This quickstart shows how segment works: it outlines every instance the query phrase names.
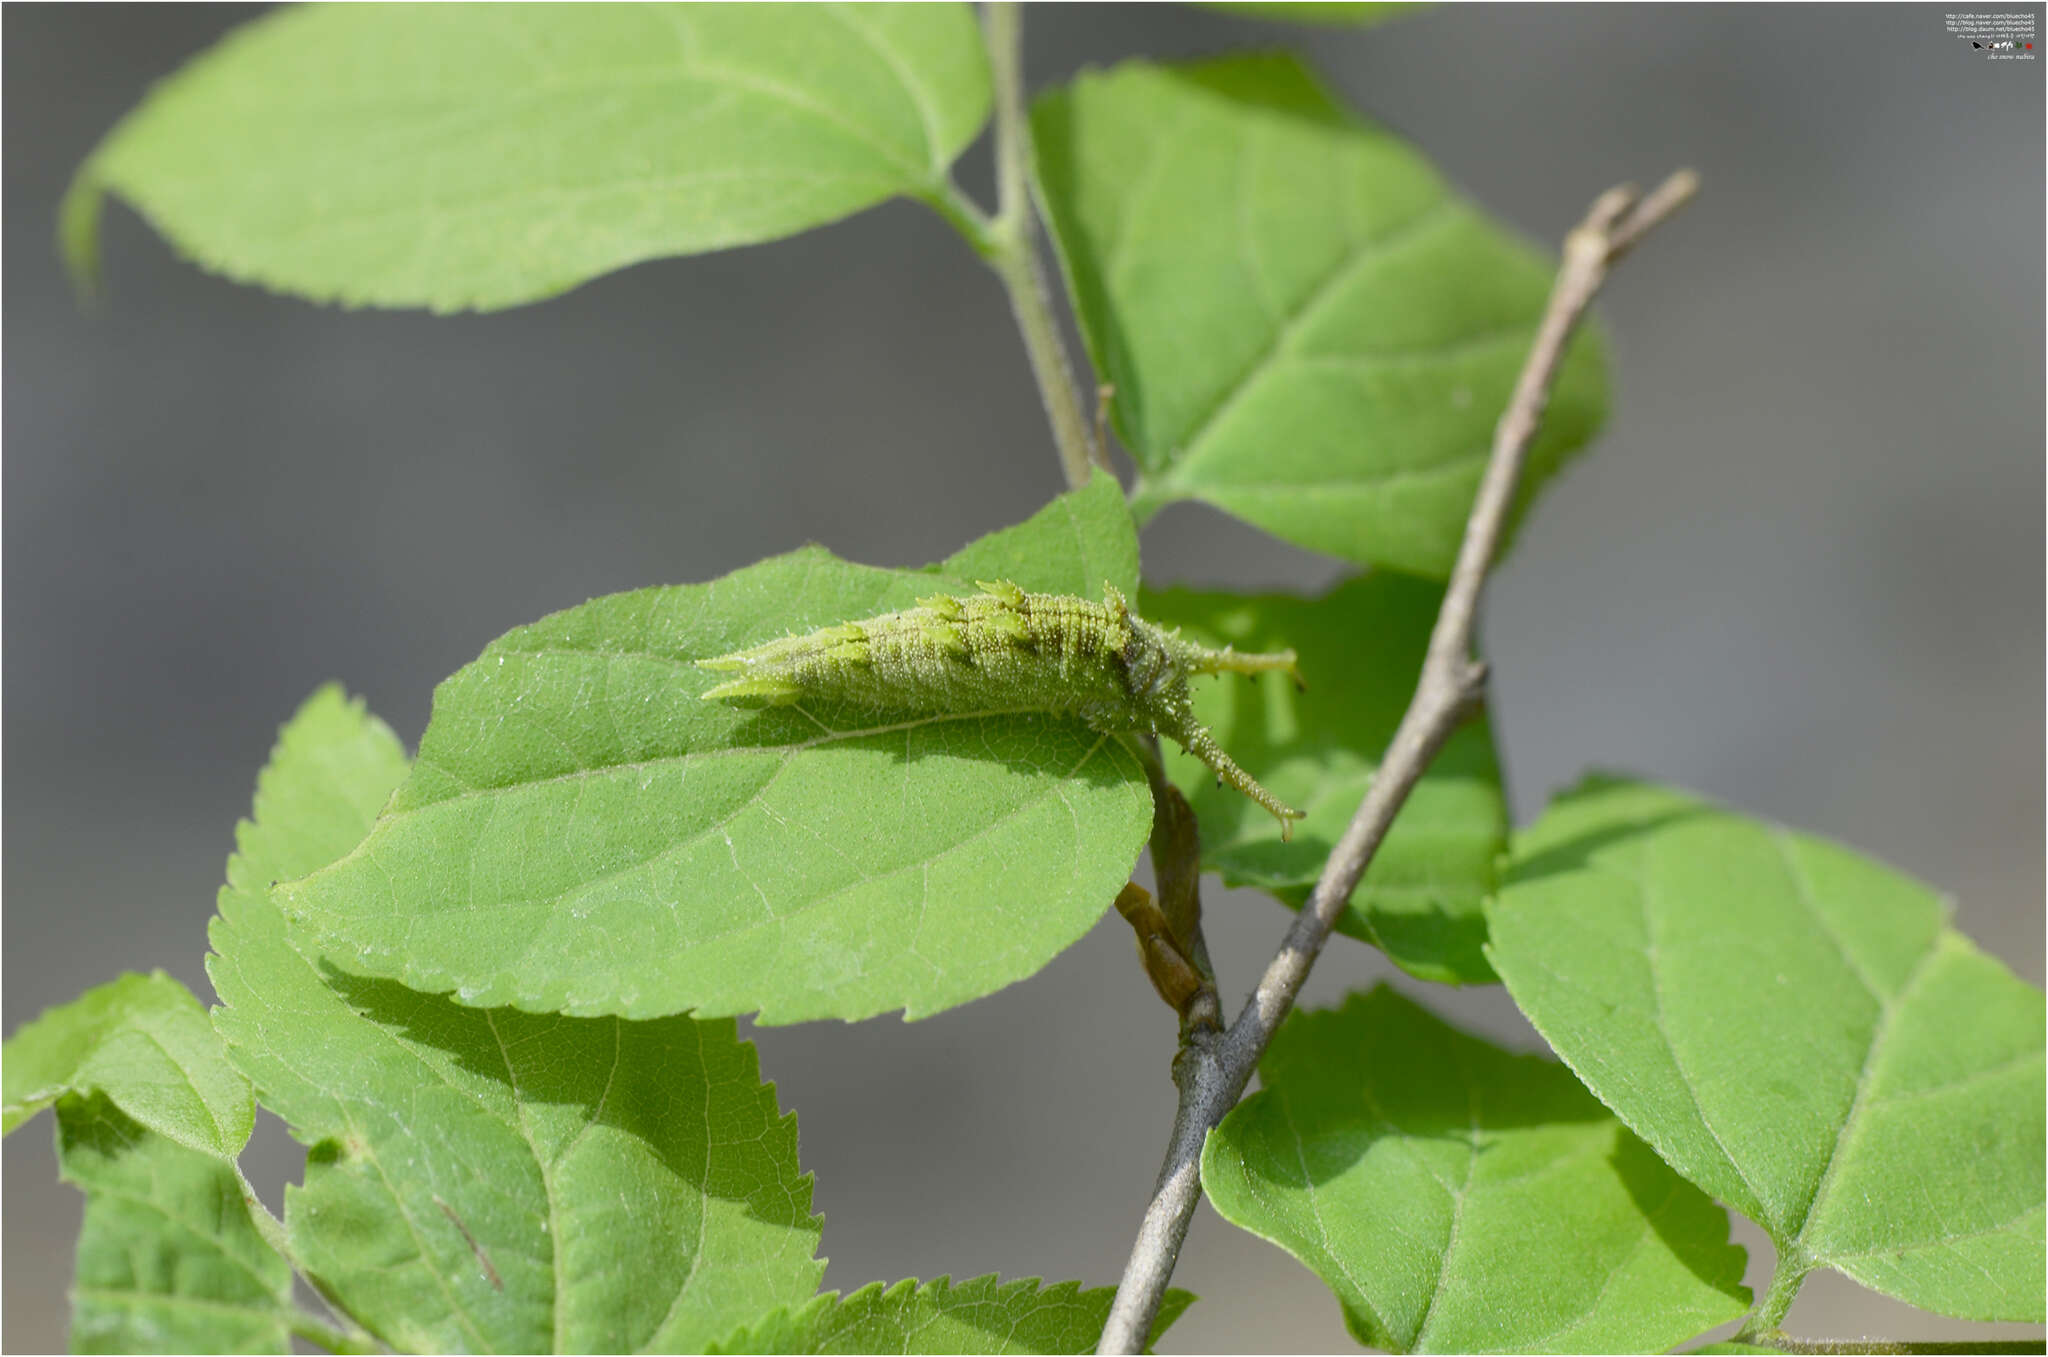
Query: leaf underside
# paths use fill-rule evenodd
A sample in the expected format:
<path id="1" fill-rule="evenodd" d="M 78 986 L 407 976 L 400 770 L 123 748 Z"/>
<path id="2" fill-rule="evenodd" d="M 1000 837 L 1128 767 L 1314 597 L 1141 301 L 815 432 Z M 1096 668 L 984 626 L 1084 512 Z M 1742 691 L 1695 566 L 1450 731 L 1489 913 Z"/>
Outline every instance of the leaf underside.
<path id="1" fill-rule="evenodd" d="M 286 1229 L 311 1275 L 367 1328 L 402 1351 L 679 1351 L 699 1349 L 754 1317 L 813 1295 L 822 1272 L 809 1177 L 798 1168 L 795 1124 L 760 1082 L 754 1052 L 728 1021 L 580 1019 L 471 1008 L 317 962 L 264 891 L 269 881 L 320 866 L 359 841 L 407 768 L 390 731 L 330 688 L 314 696 L 288 726 L 258 788 L 255 822 L 244 825 L 211 933 L 209 972 L 223 1003 L 214 1018 L 236 1061 L 310 1151 L 304 1185 L 287 1190 Z"/>
<path id="2" fill-rule="evenodd" d="M 239 1154 L 253 1127 L 254 1101 L 247 1081 L 233 1068 L 199 1001 L 177 980 L 158 970 L 149 975 L 129 974 L 100 986 L 22 1026 L 5 1044 L 4 1104 L 0 1104 L 0 1130 L 10 1132 L 66 1094 L 102 1093 L 139 1124 L 186 1147 L 229 1161 Z"/>
<path id="3" fill-rule="evenodd" d="M 1588 1085 L 1683 1175 L 1762 1225 L 1779 1249 L 1781 1269 L 1835 1268 L 1869 1287 L 1935 1312 L 1984 1321 L 2043 1319 L 2044 997 L 1947 925 L 1947 906 L 1929 889 L 1839 846 L 1755 822 L 1668 789 L 1597 778 L 1559 799 L 1517 843 L 1501 894 L 1489 911 L 1490 955 L 1520 1008 Z"/>
<path id="4" fill-rule="evenodd" d="M 1123 886 L 1150 829 L 1150 795 L 1135 756 L 1122 744 L 1069 718 L 1036 713 L 881 714 L 812 703 L 758 710 L 699 698 L 719 678 L 694 663 L 784 635 L 910 606 L 920 594 L 973 591 L 970 575 L 1006 559 L 1018 584 L 1052 593 L 1135 585 L 1135 537 L 1115 482 L 1104 476 L 932 571 L 881 570 L 847 564 L 814 547 L 776 557 L 708 584 L 649 589 L 599 599 L 511 632 L 439 688 L 417 765 L 365 840 L 335 866 L 279 888 L 278 899 L 350 968 L 478 1005 L 645 1019 L 690 1010 L 702 1017 L 758 1012 L 763 1023 L 940 1012 L 1030 975 L 1086 932 Z"/>
<path id="5" fill-rule="evenodd" d="M 1169 590 L 1145 592 L 1144 615 L 1204 643 L 1253 651 L 1295 648 L 1307 686 L 1299 692 L 1285 676 L 1206 680 L 1194 686 L 1195 712 L 1231 756 L 1283 800 L 1308 812 L 1289 842 L 1244 798 L 1222 788 L 1199 762 L 1169 748 L 1166 765 L 1201 820 L 1203 861 L 1229 885 L 1264 888 L 1292 908 L 1301 907 L 1374 776 L 1414 689 L 1442 593 L 1440 586 L 1377 571 L 1341 584 L 1319 598 Z M 1436 982 L 1481 983 L 1495 979 L 1484 957 L 1483 900 L 1495 885 L 1495 861 L 1507 848 L 1507 815 L 1489 719 L 1482 714 L 1453 735 L 1414 789 L 1337 924 L 1338 930 L 1379 947 L 1411 974 Z"/>
<path id="6" fill-rule="evenodd" d="M 1130 62 L 1042 96 L 1033 112 L 1038 180 L 1088 349 L 1103 380 L 1114 385 L 1114 426 L 1143 471 L 1133 502 L 1141 518 L 1175 500 L 1201 500 L 1303 547 L 1442 580 L 1448 575 L 1492 437 L 1545 305 L 1552 273 L 1543 260 L 1453 194 L 1426 160 L 1400 139 L 1343 109 L 1294 58 L 1262 54 L 1173 67 Z M 1606 397 L 1600 339 L 1588 331 L 1570 349 L 1522 479 L 1522 504 L 1602 422 Z"/>
<path id="7" fill-rule="evenodd" d="M 290 1266 L 259 1233 L 235 1169 L 216 1155 L 189 1148 L 147 1129 L 121 1111 L 105 1094 L 65 1095 L 57 1106 L 59 1170 L 87 1195 L 72 1291 L 71 1351 L 136 1353 L 287 1352 L 292 1314 Z"/>
<path id="8" fill-rule="evenodd" d="M 1359 1341 L 1395 1352 L 1553 1352 L 1660 1351 L 1743 1313 L 1743 1250 L 1729 1244 L 1726 1212 L 1664 1165 L 1555 1062 L 1512 1054 L 1457 1031 L 1383 986 L 1334 1010 L 1298 1011 L 1287 1020 L 1261 1065 L 1261 1091 L 1241 1103 L 1210 1136 L 1202 1162 L 1203 1183 L 1220 1215 L 1291 1252 L 1332 1286 Z"/>
<path id="9" fill-rule="evenodd" d="M 1089 1353 L 1095 1351 L 1115 1295 L 1113 1287 L 1083 1290 L 1077 1281 L 1044 1286 L 1035 1278 L 1006 1282 L 991 1274 L 955 1283 L 945 1276 L 926 1283 L 871 1284 L 843 1297 L 828 1292 L 804 1306 L 779 1313 L 745 1329 L 712 1350 L 719 1352 L 771 1354 L 881 1353 L 902 1354 L 949 1354 Z M 1195 1298 L 1177 1288 L 1165 1294 L 1150 1339 L 1154 1343 Z"/>

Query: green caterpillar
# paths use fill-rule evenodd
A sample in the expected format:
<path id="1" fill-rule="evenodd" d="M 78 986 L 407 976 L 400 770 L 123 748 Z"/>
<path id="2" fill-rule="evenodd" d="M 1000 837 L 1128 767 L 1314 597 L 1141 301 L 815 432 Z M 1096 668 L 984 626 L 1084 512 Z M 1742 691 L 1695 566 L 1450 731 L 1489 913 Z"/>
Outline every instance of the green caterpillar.
<path id="1" fill-rule="evenodd" d="M 1284 670 L 1301 683 L 1295 652 L 1250 654 L 1198 645 L 1132 614 L 1122 593 L 1106 583 L 1102 604 L 1067 595 L 1027 593 L 1013 583 L 978 581 L 979 595 L 924 597 L 912 608 L 824 628 L 697 662 L 703 668 L 740 675 L 704 692 L 705 700 L 742 699 L 778 706 L 817 696 L 873 709 L 916 712 L 995 711 L 1072 712 L 1097 731 L 1165 734 L 1278 819 L 1284 840 L 1303 812 L 1287 807 L 1231 760 L 1193 713 L 1187 680 L 1196 675 Z"/>

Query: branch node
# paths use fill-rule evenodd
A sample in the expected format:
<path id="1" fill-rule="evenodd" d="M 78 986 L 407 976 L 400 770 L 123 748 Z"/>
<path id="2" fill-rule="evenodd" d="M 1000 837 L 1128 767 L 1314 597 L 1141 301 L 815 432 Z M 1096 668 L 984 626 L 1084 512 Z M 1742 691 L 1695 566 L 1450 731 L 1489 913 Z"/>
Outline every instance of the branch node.
<path id="1" fill-rule="evenodd" d="M 1485 660 L 1470 660 L 1459 677 L 1460 707 L 1468 713 L 1484 704 L 1490 673 L 1490 666 Z"/>

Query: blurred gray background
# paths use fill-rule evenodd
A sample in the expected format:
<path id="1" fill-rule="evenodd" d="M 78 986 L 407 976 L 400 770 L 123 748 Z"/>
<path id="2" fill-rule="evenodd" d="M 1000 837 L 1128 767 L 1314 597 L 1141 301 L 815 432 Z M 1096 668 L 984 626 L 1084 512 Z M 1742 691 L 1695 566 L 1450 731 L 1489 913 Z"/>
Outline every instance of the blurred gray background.
<path id="1" fill-rule="evenodd" d="M 436 683 L 511 626 L 611 590 L 708 578 L 811 539 L 872 564 L 916 565 L 1030 513 L 1061 487 L 1045 427 L 997 282 L 932 215 L 900 203 L 780 244 L 635 267 L 547 303 L 484 318 L 340 312 L 231 286 L 187 267 L 123 208 L 106 223 L 107 306 L 84 315 L 68 294 L 50 244 L 55 205 L 73 167 L 144 89 L 252 11 L 228 7 L 14 6 L 5 7 L 5 1028 L 128 968 L 164 967 L 205 995 L 204 930 L 235 825 L 278 725 L 320 681 L 340 677 L 414 743 Z M 1638 770 L 1863 848 L 1953 893 L 1961 926 L 2037 984 L 2043 961 L 2043 64 L 1985 61 L 1945 35 L 1940 6 L 1815 8 L 1443 7 L 1371 32 L 1284 28 L 1181 7 L 1036 6 L 1026 15 L 1030 80 L 1044 86 L 1086 64 L 1284 43 L 1306 51 L 1355 104 L 1416 139 L 1463 188 L 1522 231 L 1554 243 L 1599 189 L 1694 164 L 1705 196 L 1619 273 L 1607 297 L 1619 402 L 1605 437 L 1541 502 L 1492 593 L 1484 625 L 1517 821 L 1591 764 Z M 1171 1119 L 1170 1028 L 1115 915 L 1035 980 L 932 1020 L 761 1031 L 762 1067 L 800 1117 L 835 1287 L 942 1273 L 1116 1280 Z M 1176 1281 L 1207 1297 L 1167 1340 L 1168 1351 L 1351 1349 L 1334 1302 L 1307 1271 L 1202 1209 Z M 56 1182 L 47 1121 L 6 1142 L 5 1347 L 61 1347 L 78 1201 Z M 1147 531 L 1146 572 L 1157 581 L 1320 588 L 1338 568 L 1188 506 Z M 1792 1312 L 1795 1333 L 2028 1335 L 1939 1321 L 1819 1276 Z M 1246 989 L 1286 920 L 1263 896 L 1210 892 L 1210 935 L 1227 992 Z M 1400 981 L 1451 1018 L 1527 1049 L 1538 1043 L 1498 988 L 1455 993 Z M 1390 973 L 1375 952 L 1338 938 L 1309 986 L 1316 1003 Z M 298 1153 L 272 1120 L 250 1150 L 253 1176 L 274 1207 Z M 985 194 L 987 148 L 974 149 L 962 177 Z M 1769 1246 L 1738 1221 L 1760 1281 Z"/>

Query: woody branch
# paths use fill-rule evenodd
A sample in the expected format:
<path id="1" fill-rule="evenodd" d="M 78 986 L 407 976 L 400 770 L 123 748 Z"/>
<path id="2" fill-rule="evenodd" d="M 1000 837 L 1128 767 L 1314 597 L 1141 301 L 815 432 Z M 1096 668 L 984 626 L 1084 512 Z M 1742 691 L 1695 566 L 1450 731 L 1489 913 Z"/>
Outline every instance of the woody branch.
<path id="1" fill-rule="evenodd" d="M 1569 340 L 1614 263 L 1692 197 L 1698 182 L 1692 171 L 1679 171 L 1646 196 L 1626 186 L 1603 194 L 1569 236 L 1545 314 L 1506 411 L 1496 427 L 1492 449 L 1436 622 L 1416 691 L 1369 789 L 1252 996 L 1227 1032 L 1191 1031 L 1174 1068 L 1179 1098 L 1167 1152 L 1097 1351 L 1136 1354 L 1145 1344 L 1200 1195 L 1199 1158 L 1207 1135 L 1236 1104 L 1399 809 L 1431 760 L 1484 693 L 1485 666 L 1471 655 L 1480 592 L 1496 553 L 1526 456 L 1550 397 Z"/>

